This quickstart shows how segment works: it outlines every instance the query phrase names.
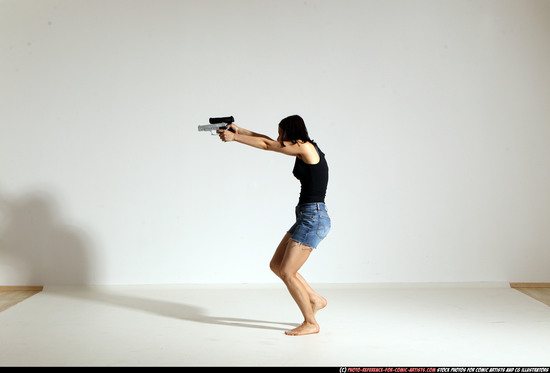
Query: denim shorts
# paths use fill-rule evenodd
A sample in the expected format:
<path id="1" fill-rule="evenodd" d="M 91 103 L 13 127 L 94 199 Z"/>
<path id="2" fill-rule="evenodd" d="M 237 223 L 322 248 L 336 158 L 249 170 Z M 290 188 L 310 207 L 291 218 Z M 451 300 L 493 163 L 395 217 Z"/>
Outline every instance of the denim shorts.
<path id="1" fill-rule="evenodd" d="M 296 214 L 296 221 L 292 227 L 287 232 L 292 235 L 291 239 L 301 244 L 315 249 L 321 241 L 326 237 L 331 227 L 331 221 L 324 203 L 307 203 L 296 206 L 295 212 Z"/>

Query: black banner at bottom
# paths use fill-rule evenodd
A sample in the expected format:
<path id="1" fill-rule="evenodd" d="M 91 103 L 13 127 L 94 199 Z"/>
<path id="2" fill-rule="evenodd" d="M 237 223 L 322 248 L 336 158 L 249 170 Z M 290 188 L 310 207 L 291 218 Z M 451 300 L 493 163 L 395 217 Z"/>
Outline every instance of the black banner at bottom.
<path id="1" fill-rule="evenodd" d="M 550 367 L 340 367 L 339 373 L 550 373 Z"/>

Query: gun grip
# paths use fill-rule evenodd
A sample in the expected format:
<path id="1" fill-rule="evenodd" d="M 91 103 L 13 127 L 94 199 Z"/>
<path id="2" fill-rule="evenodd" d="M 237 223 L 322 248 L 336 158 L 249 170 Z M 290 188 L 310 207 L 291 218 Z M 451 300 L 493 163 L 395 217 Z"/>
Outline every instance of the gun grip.
<path id="1" fill-rule="evenodd" d="M 223 126 L 218 129 L 227 130 L 228 130 L 233 133 L 235 133 L 235 130 L 232 128 L 228 128 L 227 126 Z"/>
<path id="2" fill-rule="evenodd" d="M 227 126 L 223 126 L 218 129 L 227 130 L 228 130 L 233 133 L 235 133 L 235 130 L 231 128 L 228 128 Z M 211 135 L 216 135 L 217 133 L 217 131 L 211 131 Z"/>

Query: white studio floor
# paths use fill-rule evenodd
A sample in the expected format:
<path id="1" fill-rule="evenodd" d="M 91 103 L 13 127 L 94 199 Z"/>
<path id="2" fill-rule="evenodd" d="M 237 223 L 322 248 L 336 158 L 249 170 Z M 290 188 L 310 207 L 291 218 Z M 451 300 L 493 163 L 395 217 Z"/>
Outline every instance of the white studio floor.
<path id="1" fill-rule="evenodd" d="M 301 314 L 283 285 L 196 285 L 81 287 L 47 287 L 40 293 L 0 313 L 0 366 L 386 366 L 550 366 L 550 307 L 503 284 L 378 286 L 374 285 L 318 285 L 313 287 L 328 299 L 328 307 L 319 312 L 317 318 L 322 330 L 319 334 L 299 337 L 285 336 L 284 331 L 302 322 Z"/>

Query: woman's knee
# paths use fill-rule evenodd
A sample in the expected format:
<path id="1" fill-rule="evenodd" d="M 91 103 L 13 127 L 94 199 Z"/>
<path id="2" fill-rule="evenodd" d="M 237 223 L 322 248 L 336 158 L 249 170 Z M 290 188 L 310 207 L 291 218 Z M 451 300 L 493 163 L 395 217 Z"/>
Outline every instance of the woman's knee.
<path id="1" fill-rule="evenodd" d="M 290 281 L 295 278 L 296 278 L 296 272 L 287 268 L 285 268 L 284 266 L 281 268 L 279 268 L 278 276 L 286 283 Z"/>
<path id="2" fill-rule="evenodd" d="M 270 265 L 269 265 L 272 272 L 279 277 L 280 277 L 280 263 L 278 263 L 274 260 L 271 260 Z"/>

